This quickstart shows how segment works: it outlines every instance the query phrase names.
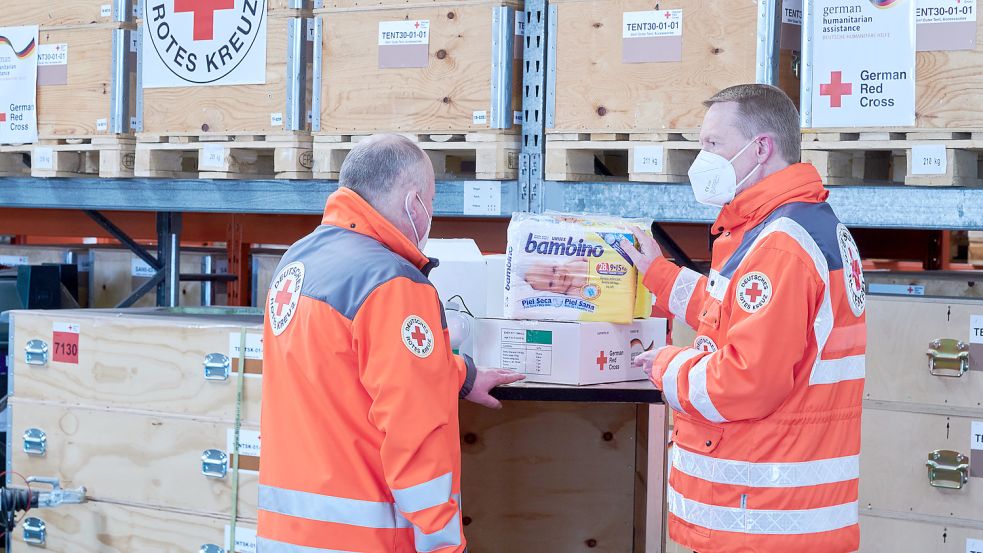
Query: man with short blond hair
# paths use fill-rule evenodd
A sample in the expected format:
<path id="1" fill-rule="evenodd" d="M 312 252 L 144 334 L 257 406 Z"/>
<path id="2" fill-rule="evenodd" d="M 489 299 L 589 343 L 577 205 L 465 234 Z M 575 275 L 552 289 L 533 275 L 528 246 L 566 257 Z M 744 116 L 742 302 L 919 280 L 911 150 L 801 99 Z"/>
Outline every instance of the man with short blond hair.
<path id="1" fill-rule="evenodd" d="M 852 236 L 825 201 L 828 196 L 813 165 L 799 163 L 799 129 L 795 106 L 782 91 L 766 85 L 740 85 L 722 91 L 706 102 L 708 109 L 700 135 L 702 150 L 688 173 L 697 201 L 722 208 L 711 230 L 714 239 L 710 275 L 705 276 L 667 261 L 653 239 L 643 232 L 636 233 L 641 251 L 624 244 L 660 307 L 698 331 L 692 347 L 668 347 L 638 358 L 675 413 L 671 474 L 668 488 L 669 532 L 673 540 L 702 553 L 763 552 L 829 553 L 850 552 L 859 548 L 858 493 L 861 406 L 865 371 L 865 297 L 860 255 Z"/>

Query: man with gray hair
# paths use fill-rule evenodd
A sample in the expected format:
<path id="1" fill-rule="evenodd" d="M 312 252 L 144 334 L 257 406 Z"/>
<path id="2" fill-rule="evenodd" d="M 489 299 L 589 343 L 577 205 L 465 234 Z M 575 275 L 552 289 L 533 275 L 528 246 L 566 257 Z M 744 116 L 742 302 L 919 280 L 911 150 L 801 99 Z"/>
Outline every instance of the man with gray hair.
<path id="1" fill-rule="evenodd" d="M 799 163 L 800 130 L 795 106 L 781 90 L 767 85 L 742 85 L 725 89 L 704 103 L 708 108 L 700 134 L 701 151 L 688 172 L 696 201 L 722 208 L 711 230 L 713 239 L 711 269 L 708 277 L 666 261 L 655 241 L 644 232 L 636 232 L 641 249 L 624 244 L 660 307 L 698 332 L 692 346 L 670 346 L 638 359 L 674 412 L 672 467 L 668 485 L 669 534 L 675 541 L 703 553 L 791 551 L 833 553 L 856 551 L 859 547 L 858 494 L 861 407 L 865 372 L 865 289 L 860 255 L 852 236 L 825 201 L 828 195 L 813 165 Z"/>
<path id="2" fill-rule="evenodd" d="M 438 552 L 458 553 L 466 550 L 461 511 L 461 460 L 458 419 L 458 397 L 497 409 L 500 405 L 488 392 L 495 386 L 520 380 L 523 376 L 505 370 L 477 370 L 471 360 L 452 353 L 443 308 L 427 274 L 438 263 L 422 254 L 430 229 L 435 186 L 432 165 L 424 152 L 404 136 L 376 135 L 355 146 L 341 167 L 340 189 L 328 198 L 321 226 L 288 249 L 271 284 L 266 305 L 257 544 L 259 553 L 325 553 L 335 551 L 370 553 Z"/>

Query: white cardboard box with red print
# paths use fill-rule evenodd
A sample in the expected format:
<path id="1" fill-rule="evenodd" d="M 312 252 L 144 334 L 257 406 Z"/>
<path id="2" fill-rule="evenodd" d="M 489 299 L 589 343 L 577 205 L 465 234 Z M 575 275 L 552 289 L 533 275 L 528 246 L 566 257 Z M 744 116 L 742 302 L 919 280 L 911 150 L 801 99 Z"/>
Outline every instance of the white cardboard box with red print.
<path id="1" fill-rule="evenodd" d="M 582 385 L 641 380 L 646 379 L 645 373 L 630 364 L 636 356 L 644 351 L 657 349 L 666 345 L 667 321 L 661 318 L 635 320 L 632 324 L 620 324 L 593 322 L 571 322 L 489 319 L 479 319 L 476 324 L 475 363 L 482 367 L 499 367 L 514 370 L 524 374 L 529 382 Z"/>

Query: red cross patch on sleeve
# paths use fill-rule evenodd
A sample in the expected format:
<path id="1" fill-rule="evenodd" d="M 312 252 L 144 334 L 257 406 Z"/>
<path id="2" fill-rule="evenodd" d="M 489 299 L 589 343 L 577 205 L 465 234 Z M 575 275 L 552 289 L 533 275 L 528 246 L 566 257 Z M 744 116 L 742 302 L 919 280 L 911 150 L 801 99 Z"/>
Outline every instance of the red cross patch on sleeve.
<path id="1" fill-rule="evenodd" d="M 434 347 L 434 337 L 430 328 L 422 318 L 415 315 L 411 315 L 404 320 L 401 327 L 401 331 L 403 342 L 409 351 L 420 358 L 427 358 L 433 353 Z"/>
<path id="2" fill-rule="evenodd" d="M 738 304 L 744 310 L 749 313 L 753 313 L 767 305 L 772 297 L 773 293 L 773 289 L 769 279 L 764 273 L 758 272 L 752 272 L 743 276 L 736 287 L 736 299 Z"/>

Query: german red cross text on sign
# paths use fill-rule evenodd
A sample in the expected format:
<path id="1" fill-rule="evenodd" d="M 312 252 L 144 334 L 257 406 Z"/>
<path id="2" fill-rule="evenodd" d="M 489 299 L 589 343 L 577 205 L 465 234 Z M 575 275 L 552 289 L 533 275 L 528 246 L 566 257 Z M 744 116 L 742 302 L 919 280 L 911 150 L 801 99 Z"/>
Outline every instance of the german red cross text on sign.
<path id="1" fill-rule="evenodd" d="M 749 313 L 753 313 L 762 308 L 768 304 L 773 295 L 773 289 L 769 278 L 764 274 L 760 272 L 753 272 L 745 275 L 738 283 L 736 290 L 736 299 L 741 308 Z"/>
<path id="2" fill-rule="evenodd" d="M 268 296 L 268 314 L 272 331 L 277 336 L 283 333 L 287 328 L 296 312 L 301 293 L 306 268 L 302 262 L 292 262 L 281 269 L 274 278 Z"/>
<path id="3" fill-rule="evenodd" d="M 847 2 L 840 0 L 816 0 L 812 3 L 811 20 L 813 42 L 812 67 L 811 97 L 804 108 L 807 123 L 812 127 L 912 126 L 915 121 L 915 0 L 858 0 Z"/>
<path id="4" fill-rule="evenodd" d="M 266 0 L 142 0 L 145 21 L 143 33 L 143 88 L 160 88 L 210 85 L 263 84 L 266 78 L 266 55 L 267 33 Z"/>
<path id="5" fill-rule="evenodd" d="M 434 337 L 431 330 L 424 320 L 420 316 L 412 315 L 405 319 L 401 327 L 401 331 L 403 342 L 407 349 L 416 356 L 422 358 L 426 358 L 430 356 L 434 349 Z"/>

